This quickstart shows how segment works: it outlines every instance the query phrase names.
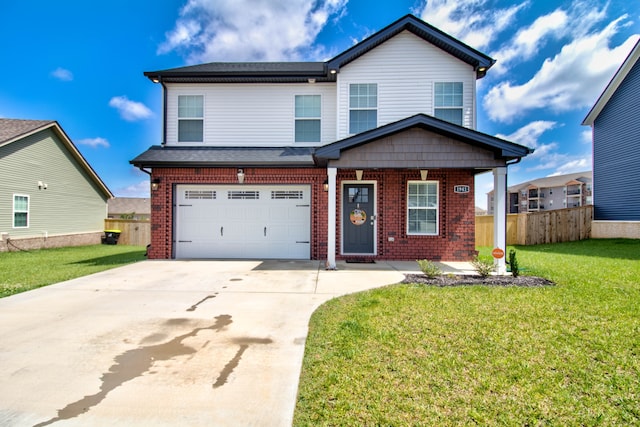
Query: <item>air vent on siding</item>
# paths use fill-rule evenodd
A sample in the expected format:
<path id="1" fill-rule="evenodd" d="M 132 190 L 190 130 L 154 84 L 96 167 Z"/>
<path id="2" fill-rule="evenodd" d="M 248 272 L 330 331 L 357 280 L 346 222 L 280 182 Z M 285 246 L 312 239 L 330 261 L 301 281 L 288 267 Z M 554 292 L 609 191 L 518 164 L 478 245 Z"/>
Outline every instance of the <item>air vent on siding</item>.
<path id="1" fill-rule="evenodd" d="M 185 190 L 185 199 L 193 200 L 196 199 L 207 199 L 211 200 L 216 199 L 216 191 L 212 190 Z"/>
<path id="2" fill-rule="evenodd" d="M 231 200 L 258 200 L 259 198 L 259 191 L 228 191 L 227 198 Z"/>
<path id="3" fill-rule="evenodd" d="M 271 191 L 271 199 L 295 199 L 299 200 L 303 199 L 303 191 Z"/>

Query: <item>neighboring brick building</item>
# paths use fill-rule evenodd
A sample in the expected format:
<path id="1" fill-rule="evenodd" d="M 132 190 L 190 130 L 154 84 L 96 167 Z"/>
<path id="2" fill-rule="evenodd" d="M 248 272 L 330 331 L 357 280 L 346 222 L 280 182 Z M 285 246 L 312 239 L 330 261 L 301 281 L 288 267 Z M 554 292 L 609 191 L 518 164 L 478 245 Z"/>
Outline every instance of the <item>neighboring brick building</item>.
<path id="1" fill-rule="evenodd" d="M 491 169 L 504 180 L 507 163 L 533 152 L 528 148 L 476 131 L 476 80 L 482 78 L 495 61 L 409 14 L 327 62 L 306 63 L 215 63 L 144 73 L 151 81 L 162 84 L 165 111 L 162 146 L 154 146 L 130 162 L 151 174 L 152 243 L 149 258 L 246 258 L 327 259 L 327 267 L 335 267 L 335 259 L 395 259 L 470 260 L 475 254 L 474 175 Z"/>

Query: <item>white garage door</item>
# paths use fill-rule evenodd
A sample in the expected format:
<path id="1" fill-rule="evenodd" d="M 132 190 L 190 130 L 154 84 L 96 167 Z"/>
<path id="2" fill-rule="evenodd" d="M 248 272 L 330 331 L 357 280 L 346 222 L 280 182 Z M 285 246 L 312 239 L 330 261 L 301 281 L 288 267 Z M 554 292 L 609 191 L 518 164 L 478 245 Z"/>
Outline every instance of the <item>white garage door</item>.
<path id="1" fill-rule="evenodd" d="M 220 186 L 198 185 L 178 185 L 177 189 L 176 224 L 176 258 L 268 259 L 310 259 L 310 186 L 257 186 L 235 185 Z"/>

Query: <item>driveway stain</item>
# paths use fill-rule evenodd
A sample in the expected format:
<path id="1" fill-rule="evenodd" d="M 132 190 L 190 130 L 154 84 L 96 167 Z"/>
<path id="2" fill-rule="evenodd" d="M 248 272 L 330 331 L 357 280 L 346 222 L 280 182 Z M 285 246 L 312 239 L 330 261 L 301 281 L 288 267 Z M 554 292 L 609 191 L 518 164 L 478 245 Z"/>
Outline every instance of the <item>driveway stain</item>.
<path id="1" fill-rule="evenodd" d="M 204 298 L 186 310 L 187 312 L 195 311 L 199 305 L 205 302 L 206 300 L 215 298 L 216 297 L 218 293 L 213 294 L 215 295 L 209 295 Z"/>
<path id="2" fill-rule="evenodd" d="M 252 344 L 271 344 L 273 340 L 266 338 L 253 338 L 248 337 L 235 339 L 232 341 L 240 346 L 240 347 L 235 356 L 227 363 L 214 383 L 212 388 L 218 388 L 224 385 L 227 381 L 229 377 L 237 367 L 244 353 L 249 347 Z"/>
<path id="3" fill-rule="evenodd" d="M 127 351 L 119 355 L 114 359 L 115 363 L 110 367 L 108 372 L 104 373 L 101 378 L 102 384 L 98 393 L 87 396 L 60 409 L 56 417 L 35 425 L 35 427 L 46 426 L 62 420 L 67 420 L 88 412 L 91 408 L 96 406 L 104 400 L 110 392 L 127 382 L 141 376 L 150 370 L 153 364 L 157 361 L 169 360 L 179 356 L 193 354 L 196 350 L 183 344 L 184 339 L 196 336 L 201 331 L 210 330 L 218 332 L 233 322 L 230 315 L 215 316 L 215 321 L 212 325 L 193 329 L 192 331 L 176 337 L 166 343 L 142 347 Z M 166 323 L 182 323 L 178 321 L 170 322 Z"/>

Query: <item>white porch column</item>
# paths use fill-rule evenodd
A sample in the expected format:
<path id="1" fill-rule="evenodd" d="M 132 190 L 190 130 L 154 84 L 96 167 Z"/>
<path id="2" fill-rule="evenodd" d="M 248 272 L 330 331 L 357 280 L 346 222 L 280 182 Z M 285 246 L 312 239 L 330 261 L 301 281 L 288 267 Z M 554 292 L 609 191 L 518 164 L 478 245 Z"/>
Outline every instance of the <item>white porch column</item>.
<path id="1" fill-rule="evenodd" d="M 335 257 L 336 251 L 336 209 L 337 205 L 336 196 L 337 193 L 336 188 L 336 184 L 337 168 L 328 167 L 327 170 L 329 189 L 328 190 L 328 210 L 327 215 L 328 219 L 327 240 L 327 257 L 326 268 L 332 270 L 336 269 L 336 261 Z"/>
<path id="2" fill-rule="evenodd" d="M 499 248 L 503 250 L 505 254 L 502 258 L 494 259 L 494 263 L 497 274 L 502 275 L 506 274 L 506 265 L 505 261 L 506 255 L 506 196 L 507 192 L 506 181 L 507 167 L 498 167 L 493 169 L 494 179 L 494 235 L 493 244 L 494 248 Z"/>

